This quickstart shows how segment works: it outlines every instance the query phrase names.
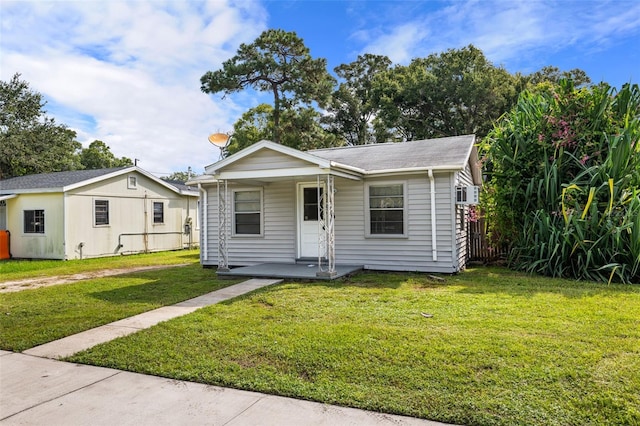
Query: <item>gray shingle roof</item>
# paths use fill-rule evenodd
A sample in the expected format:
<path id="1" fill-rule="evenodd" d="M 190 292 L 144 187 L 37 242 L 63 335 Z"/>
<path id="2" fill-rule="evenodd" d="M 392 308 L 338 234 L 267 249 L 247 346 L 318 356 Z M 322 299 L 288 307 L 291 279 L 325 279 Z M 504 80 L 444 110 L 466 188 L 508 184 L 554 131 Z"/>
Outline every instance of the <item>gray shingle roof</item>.
<path id="1" fill-rule="evenodd" d="M 308 151 L 313 155 L 328 160 L 369 171 L 415 168 L 446 167 L 457 168 L 464 168 L 468 160 L 471 149 L 475 141 L 475 135 L 464 135 L 460 136 L 396 143 L 387 143 L 335 148 L 322 149 Z"/>
<path id="2" fill-rule="evenodd" d="M 4 180 L 0 180 L 0 191 L 4 192 L 14 190 L 26 190 L 63 188 L 64 187 L 112 173 L 129 167 L 120 167 L 118 168 L 113 168 L 89 170 L 83 170 L 47 173 L 38 174 L 16 177 Z"/>

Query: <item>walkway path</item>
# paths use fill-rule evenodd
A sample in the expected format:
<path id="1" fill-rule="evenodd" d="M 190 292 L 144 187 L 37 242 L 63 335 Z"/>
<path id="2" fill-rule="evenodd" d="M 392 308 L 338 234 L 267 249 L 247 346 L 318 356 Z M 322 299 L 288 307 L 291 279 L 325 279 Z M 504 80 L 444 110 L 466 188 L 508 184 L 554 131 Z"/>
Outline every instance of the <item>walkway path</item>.
<path id="1" fill-rule="evenodd" d="M 69 363 L 55 360 L 124 335 L 130 334 L 158 323 L 275 283 L 281 280 L 252 279 L 170 306 L 164 307 L 99 327 L 27 350 L 23 353 L 0 351 L 0 424 L 40 425 L 44 424 L 72 426 L 77 425 L 179 425 L 183 424 L 240 426 L 249 425 L 279 426 L 298 425 L 310 426 L 321 425 L 411 425 L 434 426 L 443 424 L 409 417 L 391 415 L 283 397 L 157 377 L 105 368 Z"/>
<path id="2" fill-rule="evenodd" d="M 114 322 L 51 342 L 24 351 L 25 354 L 56 359 L 64 358 L 73 354 L 119 337 L 134 333 L 142 329 L 150 327 L 160 322 L 191 313 L 200 308 L 233 298 L 257 289 L 280 282 L 282 280 L 266 279 L 252 279 L 173 305 L 160 308 Z"/>

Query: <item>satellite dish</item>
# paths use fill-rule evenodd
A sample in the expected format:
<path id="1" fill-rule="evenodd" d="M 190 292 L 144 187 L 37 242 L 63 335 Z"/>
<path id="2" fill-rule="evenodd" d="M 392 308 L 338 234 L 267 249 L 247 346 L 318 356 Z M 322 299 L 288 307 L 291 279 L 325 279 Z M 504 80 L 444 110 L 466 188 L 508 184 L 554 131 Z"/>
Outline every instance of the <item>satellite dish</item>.
<path id="1" fill-rule="evenodd" d="M 216 146 L 220 148 L 225 148 L 230 138 L 228 134 L 222 133 L 215 133 L 208 136 L 208 138 L 209 142 Z"/>

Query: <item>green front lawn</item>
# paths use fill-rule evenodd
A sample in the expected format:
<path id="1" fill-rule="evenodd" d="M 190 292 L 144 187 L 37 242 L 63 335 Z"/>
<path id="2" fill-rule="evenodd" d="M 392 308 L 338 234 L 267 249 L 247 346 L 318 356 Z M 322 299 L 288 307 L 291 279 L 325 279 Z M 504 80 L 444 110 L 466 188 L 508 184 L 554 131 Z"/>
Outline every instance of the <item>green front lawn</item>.
<path id="1" fill-rule="evenodd" d="M 0 349 L 15 351 L 20 351 L 73 334 L 160 307 L 173 304 L 210 292 L 237 282 L 228 280 L 218 280 L 213 269 L 203 269 L 198 263 L 187 266 L 183 266 L 81 281 L 73 283 L 11 293 L 0 294 Z"/>
<path id="2" fill-rule="evenodd" d="M 66 261 L 56 260 L 10 260 L 0 261 L 0 287 L 2 282 L 33 278 L 75 274 L 110 269 L 131 268 L 149 266 L 191 264 L 199 262 L 199 250 L 178 250 L 145 254 L 127 255 Z"/>
<path id="3" fill-rule="evenodd" d="M 102 345 L 73 356 L 69 360 L 173 378 L 251 390 L 461 424 L 492 425 L 584 425 L 589 424 L 640 425 L 640 286 L 606 285 L 526 276 L 502 269 L 475 269 L 439 282 L 417 274 L 361 274 L 332 283 L 289 283 L 273 286 Z"/>

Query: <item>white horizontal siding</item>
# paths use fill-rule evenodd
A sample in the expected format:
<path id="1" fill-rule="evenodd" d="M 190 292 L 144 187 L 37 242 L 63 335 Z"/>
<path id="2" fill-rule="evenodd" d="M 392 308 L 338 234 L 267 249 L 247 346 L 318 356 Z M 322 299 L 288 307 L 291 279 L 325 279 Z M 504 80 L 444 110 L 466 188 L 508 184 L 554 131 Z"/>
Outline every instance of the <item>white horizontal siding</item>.
<path id="1" fill-rule="evenodd" d="M 404 181 L 407 185 L 407 238 L 366 238 L 365 207 L 365 183 L 345 180 L 337 180 L 336 185 L 337 190 L 335 201 L 336 227 L 335 231 L 336 245 L 336 263 L 351 264 L 362 264 L 369 269 L 394 270 L 418 270 L 438 272 L 452 272 L 455 257 L 452 244 L 453 224 L 451 216 L 451 199 L 450 174 L 436 174 L 436 211 L 437 219 L 436 240 L 438 255 L 438 262 L 432 261 L 430 190 L 428 176 L 394 177 L 392 181 Z M 384 182 L 384 179 L 378 179 L 374 182 Z"/>
<path id="2" fill-rule="evenodd" d="M 456 224 L 455 241 L 456 253 L 459 269 L 464 269 L 466 264 L 468 245 L 468 221 L 469 207 L 464 205 L 455 205 Z M 473 185 L 473 179 L 469 165 L 467 165 L 463 171 L 456 173 L 455 178 L 455 186 L 469 186 Z"/>
<path id="3" fill-rule="evenodd" d="M 407 238 L 366 238 L 365 207 L 365 181 L 355 181 L 336 178 L 335 211 L 335 235 L 336 263 L 364 265 L 367 269 L 444 272 L 456 272 L 457 258 L 454 244 L 455 224 L 452 214 L 454 210 L 452 183 L 454 179 L 451 173 L 435 174 L 437 227 L 436 234 L 438 261 L 432 261 L 430 189 L 428 176 L 393 177 L 391 181 L 403 181 L 407 186 Z M 231 266 L 240 266 L 268 262 L 294 262 L 296 254 L 296 181 L 283 181 L 263 186 L 263 217 L 264 235 L 256 238 L 238 237 L 231 236 L 231 215 L 229 214 L 227 234 L 228 261 Z M 206 218 L 208 222 L 208 260 L 202 263 L 208 265 L 217 265 L 218 247 L 218 215 L 217 190 L 214 186 L 208 189 L 209 203 Z M 383 178 L 371 182 L 386 182 Z M 230 193 L 234 186 L 229 184 Z"/>
<path id="4" fill-rule="evenodd" d="M 263 186 L 263 235 L 254 237 L 248 236 L 232 236 L 232 228 L 231 205 L 228 206 L 227 235 L 227 248 L 228 262 L 230 266 L 243 266 L 269 262 L 295 262 L 295 186 L 293 182 L 279 182 Z M 218 259 L 218 214 L 217 189 L 213 186 L 209 191 L 209 213 L 207 217 L 210 226 L 208 230 L 209 242 L 208 250 L 209 258 L 207 264 L 212 265 L 217 265 Z M 229 198 L 231 198 L 232 190 L 239 186 L 229 185 Z M 251 188 L 242 185 L 243 189 Z"/>

